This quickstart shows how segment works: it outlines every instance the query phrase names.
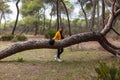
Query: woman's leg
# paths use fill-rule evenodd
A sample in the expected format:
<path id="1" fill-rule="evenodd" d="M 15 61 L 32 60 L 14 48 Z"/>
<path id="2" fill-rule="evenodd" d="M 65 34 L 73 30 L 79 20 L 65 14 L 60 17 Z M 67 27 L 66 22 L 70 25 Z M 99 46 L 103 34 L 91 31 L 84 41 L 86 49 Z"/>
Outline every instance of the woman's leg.
<path id="1" fill-rule="evenodd" d="M 63 48 L 58 48 L 57 57 L 58 58 L 60 58 L 60 56 L 64 50 Z"/>

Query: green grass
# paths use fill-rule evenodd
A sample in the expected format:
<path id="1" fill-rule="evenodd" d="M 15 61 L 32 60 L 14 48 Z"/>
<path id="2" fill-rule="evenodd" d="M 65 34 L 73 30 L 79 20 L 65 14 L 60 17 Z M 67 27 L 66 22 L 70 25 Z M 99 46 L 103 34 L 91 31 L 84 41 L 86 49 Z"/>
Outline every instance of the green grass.
<path id="1" fill-rule="evenodd" d="M 97 75 L 95 71 L 95 67 L 97 67 L 99 63 L 99 62 L 103 62 L 108 64 L 110 65 L 114 65 L 118 67 L 120 67 L 120 58 L 113 57 L 112 55 L 106 52 L 96 50 L 92 51 L 93 50 L 74 51 L 70 51 L 70 50 L 66 48 L 61 56 L 63 60 L 63 62 L 61 63 L 57 63 L 59 62 L 54 61 L 54 55 L 56 54 L 56 50 L 54 49 L 38 49 L 26 51 L 21 52 L 14 55 L 6 58 L 0 61 L 0 80 L 96 80 Z M 7 44 L 8 45 L 5 45 L 1 48 L 4 48 L 9 45 Z"/>

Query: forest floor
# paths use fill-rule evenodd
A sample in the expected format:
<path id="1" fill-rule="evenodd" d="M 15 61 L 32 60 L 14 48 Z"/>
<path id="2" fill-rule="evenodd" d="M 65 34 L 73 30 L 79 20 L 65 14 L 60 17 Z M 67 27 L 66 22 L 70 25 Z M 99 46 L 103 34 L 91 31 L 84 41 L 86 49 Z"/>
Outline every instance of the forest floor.
<path id="1" fill-rule="evenodd" d="M 0 63 L 0 80 L 96 80 L 97 76 L 96 71 L 95 73 L 95 68 L 98 67 L 99 63 L 102 62 L 103 62 L 110 66 L 113 65 L 117 66 L 115 67 L 120 67 L 120 59 L 119 57 L 115 57 L 111 54 L 103 49 L 97 42 L 86 42 L 88 43 L 83 43 L 75 45 L 72 46 L 64 49 L 64 53 L 61 55 L 63 62 L 59 63 L 54 60 L 54 55 L 56 54 L 56 50 L 54 49 L 37 49 L 20 52 L 14 55 L 1 60 Z M 12 44 L 14 44 L 14 42 L 0 42 L 0 50 L 5 48 Z M 120 41 L 118 40 L 114 41 L 116 40 L 109 39 L 112 43 L 117 45 L 120 46 Z M 37 37 L 28 36 L 29 39 L 40 39 L 38 35 Z"/>

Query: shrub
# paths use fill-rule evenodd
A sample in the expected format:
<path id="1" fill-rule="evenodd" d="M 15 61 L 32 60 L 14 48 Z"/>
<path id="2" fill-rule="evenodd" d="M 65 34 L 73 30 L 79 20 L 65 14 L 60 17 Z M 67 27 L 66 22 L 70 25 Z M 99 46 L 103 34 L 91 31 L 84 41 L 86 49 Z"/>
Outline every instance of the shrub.
<path id="1" fill-rule="evenodd" d="M 15 37 L 12 35 L 3 35 L 1 38 L 2 41 L 9 41 L 13 39 Z"/>
<path id="2" fill-rule="evenodd" d="M 26 41 L 27 39 L 27 37 L 23 35 L 16 35 L 15 39 L 18 41 Z"/>
<path id="3" fill-rule="evenodd" d="M 17 62 L 23 62 L 24 61 L 23 58 L 18 57 L 17 60 Z"/>
<path id="4" fill-rule="evenodd" d="M 54 37 L 54 36 L 56 32 L 56 30 L 52 29 L 50 30 L 48 30 L 45 34 L 46 39 L 47 38 L 51 38 Z"/>
<path id="5" fill-rule="evenodd" d="M 113 67 L 115 66 L 110 67 L 103 63 L 100 63 L 99 67 L 95 69 L 98 75 L 98 80 L 120 80 L 120 69 Z"/>

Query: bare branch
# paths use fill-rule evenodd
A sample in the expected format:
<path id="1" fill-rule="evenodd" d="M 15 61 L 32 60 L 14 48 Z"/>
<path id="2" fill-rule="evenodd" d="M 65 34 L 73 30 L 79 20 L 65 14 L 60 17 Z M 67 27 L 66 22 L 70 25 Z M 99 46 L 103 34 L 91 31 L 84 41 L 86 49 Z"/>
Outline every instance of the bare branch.
<path id="1" fill-rule="evenodd" d="M 115 15 L 110 14 L 109 19 L 103 30 L 102 29 L 101 34 L 105 35 L 112 29 L 112 25 L 114 21 L 120 14 L 120 9 L 119 9 L 113 14 Z"/>
<path id="2" fill-rule="evenodd" d="M 114 2 L 112 4 L 112 15 L 114 15 L 115 11 L 115 6 L 116 0 L 114 0 Z"/>
<path id="3" fill-rule="evenodd" d="M 112 29 L 119 37 L 120 35 L 120 33 L 118 32 L 113 28 Z"/>

